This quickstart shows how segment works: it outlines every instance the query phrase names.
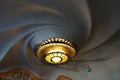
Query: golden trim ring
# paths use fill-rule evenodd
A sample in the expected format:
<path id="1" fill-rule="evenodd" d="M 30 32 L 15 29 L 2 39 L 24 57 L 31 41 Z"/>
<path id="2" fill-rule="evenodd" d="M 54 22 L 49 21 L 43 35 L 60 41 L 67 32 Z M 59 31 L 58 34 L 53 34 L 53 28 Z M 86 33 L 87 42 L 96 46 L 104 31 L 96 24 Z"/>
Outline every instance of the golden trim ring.
<path id="1" fill-rule="evenodd" d="M 68 60 L 73 58 L 75 56 L 76 52 L 76 50 L 72 47 L 72 43 L 66 40 L 59 38 L 51 38 L 53 39 L 49 39 L 40 44 L 40 45 L 37 50 L 37 56 L 41 59 L 51 64 L 59 64 L 67 62 Z"/>

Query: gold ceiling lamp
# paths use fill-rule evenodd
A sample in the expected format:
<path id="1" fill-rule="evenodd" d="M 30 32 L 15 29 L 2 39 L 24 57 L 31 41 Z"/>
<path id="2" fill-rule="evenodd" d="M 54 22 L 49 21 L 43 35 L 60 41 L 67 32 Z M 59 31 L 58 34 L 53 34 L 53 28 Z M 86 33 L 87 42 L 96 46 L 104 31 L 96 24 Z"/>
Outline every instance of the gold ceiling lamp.
<path id="1" fill-rule="evenodd" d="M 72 42 L 69 41 L 62 38 L 51 38 L 53 39 L 49 39 L 44 41 L 38 46 L 37 51 L 37 56 L 42 60 L 48 63 L 53 64 L 61 64 L 66 62 L 71 59 L 75 56 L 76 52 L 75 48 L 73 46 Z"/>

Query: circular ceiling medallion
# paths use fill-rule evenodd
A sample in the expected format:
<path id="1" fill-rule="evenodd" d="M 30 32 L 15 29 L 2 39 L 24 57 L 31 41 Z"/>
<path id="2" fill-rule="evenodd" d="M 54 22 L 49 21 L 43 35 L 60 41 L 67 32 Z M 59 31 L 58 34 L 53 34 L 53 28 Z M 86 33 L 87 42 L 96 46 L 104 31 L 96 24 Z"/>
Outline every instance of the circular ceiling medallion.
<path id="1" fill-rule="evenodd" d="M 60 38 L 51 38 L 53 39 L 49 39 L 44 41 L 38 46 L 37 51 L 37 56 L 42 60 L 48 63 L 53 64 L 61 64 L 66 62 L 71 59 L 75 56 L 76 52 L 75 48 L 74 48 L 72 43 L 70 41 Z"/>

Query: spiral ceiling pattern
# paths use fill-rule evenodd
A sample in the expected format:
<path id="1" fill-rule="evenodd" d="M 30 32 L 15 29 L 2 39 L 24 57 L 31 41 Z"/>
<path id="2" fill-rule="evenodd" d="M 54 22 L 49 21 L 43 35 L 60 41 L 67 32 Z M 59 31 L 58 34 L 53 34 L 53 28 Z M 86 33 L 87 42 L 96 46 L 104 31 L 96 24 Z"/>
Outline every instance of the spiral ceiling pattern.
<path id="1" fill-rule="evenodd" d="M 92 54 L 94 50 L 95 50 L 106 43 L 117 33 L 119 33 L 120 25 L 119 21 L 120 21 L 119 13 L 120 13 L 119 3 L 120 1 L 118 0 L 113 1 L 111 0 L 105 0 L 107 1 L 102 0 L 98 1 L 94 0 L 1 0 L 0 5 L 0 38 L 1 36 L 0 43 L 0 72 L 3 72 L 9 69 L 19 67 L 26 69 L 34 73 L 38 76 L 42 76 L 42 78 L 46 80 L 50 79 L 52 80 L 51 73 L 55 73 L 56 70 L 72 70 L 72 65 L 74 64 L 78 64 L 82 61 L 82 57 L 87 55 L 88 53 Z M 74 42 L 77 47 L 78 53 L 77 51 L 77 55 L 72 61 L 62 65 L 50 65 L 42 63 L 39 59 L 35 54 L 34 50 L 36 45 L 42 43 L 40 42 L 51 38 L 64 38 L 73 42 Z M 73 68 L 74 69 L 76 69 L 76 67 Z M 79 79 L 74 79 L 77 80 Z"/>

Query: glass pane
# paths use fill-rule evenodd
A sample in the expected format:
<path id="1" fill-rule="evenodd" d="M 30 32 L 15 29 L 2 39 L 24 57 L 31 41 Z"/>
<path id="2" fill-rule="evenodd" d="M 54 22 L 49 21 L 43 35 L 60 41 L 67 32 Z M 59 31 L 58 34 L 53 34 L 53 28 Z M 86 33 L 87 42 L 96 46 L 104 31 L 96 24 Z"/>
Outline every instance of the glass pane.
<path id="1" fill-rule="evenodd" d="M 28 74 L 25 74 L 24 77 L 25 80 L 28 80 L 29 76 Z"/>
<path id="2" fill-rule="evenodd" d="M 10 79 L 7 75 L 4 80 L 10 80 Z"/>
<path id="3" fill-rule="evenodd" d="M 17 78 L 18 74 L 18 72 L 17 74 L 16 72 L 12 74 L 12 78 L 15 79 Z"/>

